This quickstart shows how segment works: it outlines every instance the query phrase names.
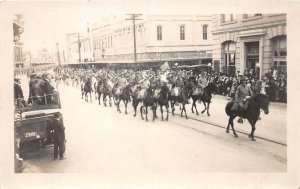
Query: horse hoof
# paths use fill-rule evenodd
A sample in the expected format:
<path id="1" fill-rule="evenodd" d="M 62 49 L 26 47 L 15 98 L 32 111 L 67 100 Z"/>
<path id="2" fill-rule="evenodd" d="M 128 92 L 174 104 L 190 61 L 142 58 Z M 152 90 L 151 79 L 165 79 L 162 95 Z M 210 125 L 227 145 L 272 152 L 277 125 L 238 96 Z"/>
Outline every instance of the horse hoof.
<path id="1" fill-rule="evenodd" d="M 141 119 L 144 120 L 144 118 Z"/>
<path id="2" fill-rule="evenodd" d="M 248 136 L 250 139 L 252 137 L 250 133 Z"/>
<path id="3" fill-rule="evenodd" d="M 136 117 L 136 115 L 132 115 L 135 117 Z"/>
<path id="4" fill-rule="evenodd" d="M 195 114 L 198 115 L 199 115 L 199 113 Z"/>
<path id="5" fill-rule="evenodd" d="M 229 133 L 229 130 L 226 130 L 226 133 Z"/>
<path id="6" fill-rule="evenodd" d="M 188 117 L 185 118 L 188 119 Z"/>
<path id="7" fill-rule="evenodd" d="M 124 113 L 127 114 L 127 112 Z"/>
<path id="8" fill-rule="evenodd" d="M 234 135 L 237 139 L 238 135 L 237 134 Z"/>
<path id="9" fill-rule="evenodd" d="M 205 112 L 203 111 L 200 113 L 203 114 Z"/>
<path id="10" fill-rule="evenodd" d="M 162 121 L 164 121 L 163 117 L 161 120 Z"/>
<path id="11" fill-rule="evenodd" d="M 207 115 L 210 116 L 210 114 Z"/>
<path id="12" fill-rule="evenodd" d="M 168 117 L 167 119 L 164 120 L 167 121 L 168 121 Z"/>
<path id="13" fill-rule="evenodd" d="M 250 139 L 253 141 L 256 141 L 256 139 L 254 138 Z"/>
<path id="14" fill-rule="evenodd" d="M 148 119 L 144 120 L 147 122 L 148 122 Z"/>

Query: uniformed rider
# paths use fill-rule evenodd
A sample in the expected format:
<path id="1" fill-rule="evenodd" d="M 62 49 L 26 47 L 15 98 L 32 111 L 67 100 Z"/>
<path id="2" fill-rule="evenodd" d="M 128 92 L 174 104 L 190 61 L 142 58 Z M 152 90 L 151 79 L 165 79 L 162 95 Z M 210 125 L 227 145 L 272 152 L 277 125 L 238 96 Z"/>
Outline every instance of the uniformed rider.
<path id="1" fill-rule="evenodd" d="M 247 87 L 247 82 L 245 78 L 242 78 L 241 81 L 242 82 L 237 88 L 235 92 L 235 100 L 233 105 L 231 109 L 233 111 L 241 111 L 246 109 L 247 108 L 248 100 L 253 94 L 251 89 L 248 85 Z M 237 121 L 240 123 L 242 123 L 242 119 L 241 118 Z"/>

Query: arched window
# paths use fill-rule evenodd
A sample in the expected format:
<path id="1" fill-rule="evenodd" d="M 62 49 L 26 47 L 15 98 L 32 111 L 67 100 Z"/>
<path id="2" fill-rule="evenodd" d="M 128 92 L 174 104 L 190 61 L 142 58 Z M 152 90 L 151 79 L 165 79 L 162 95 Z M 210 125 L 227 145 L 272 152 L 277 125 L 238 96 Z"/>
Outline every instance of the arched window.
<path id="1" fill-rule="evenodd" d="M 186 26 L 182 25 L 180 27 L 180 40 L 185 40 L 185 27 Z"/>
<path id="2" fill-rule="evenodd" d="M 229 74 L 230 75 L 234 75 L 235 73 L 235 59 L 236 47 L 236 43 L 233 41 L 227 41 L 222 44 L 222 45 L 224 61 L 223 69 L 223 73 Z"/>

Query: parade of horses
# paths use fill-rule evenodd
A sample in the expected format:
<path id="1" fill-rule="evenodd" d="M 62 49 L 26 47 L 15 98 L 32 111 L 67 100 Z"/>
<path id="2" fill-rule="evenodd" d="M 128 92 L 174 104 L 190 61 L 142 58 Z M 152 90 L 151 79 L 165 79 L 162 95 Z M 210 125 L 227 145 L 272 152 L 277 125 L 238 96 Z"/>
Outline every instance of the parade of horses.
<path id="1" fill-rule="evenodd" d="M 192 70 L 156 69 L 146 69 L 135 71 L 132 69 L 112 69 L 102 68 L 97 69 L 92 67 L 88 68 L 76 68 L 66 66 L 62 67 L 57 67 L 52 74 L 45 72 L 29 74 L 30 80 L 30 98 L 25 104 L 30 106 L 33 104 L 32 99 L 38 103 L 42 102 L 39 96 L 50 93 L 61 83 L 75 87 L 80 88 L 82 99 L 88 102 L 98 101 L 99 106 L 103 104 L 105 108 L 115 106 L 118 112 L 128 113 L 127 109 L 130 104 L 134 109 L 134 117 L 139 113 L 142 119 L 148 121 L 148 116 L 152 116 L 152 122 L 156 119 L 168 121 L 170 112 L 175 117 L 174 111 L 178 108 L 181 117 L 188 119 L 188 114 L 186 108 L 186 104 L 192 104 L 192 113 L 199 115 L 197 105 L 204 108 L 201 113 L 205 113 L 210 117 L 210 104 L 213 100 L 213 96 L 217 91 L 220 84 L 219 79 L 224 76 L 209 74 L 205 71 L 196 73 Z M 255 124 L 260 118 L 260 110 L 263 110 L 265 114 L 269 114 L 269 97 L 262 91 L 266 91 L 261 86 L 259 80 L 255 79 L 251 86 L 245 81 L 250 79 L 240 75 L 239 76 L 230 78 L 232 82 L 226 90 L 230 91 L 230 100 L 224 108 L 224 116 L 229 116 L 226 132 L 229 133 L 230 125 L 235 137 L 238 136 L 234 129 L 233 120 L 239 116 L 239 122 L 243 122 L 243 119 L 248 120 L 251 127 L 249 138 L 255 140 L 254 132 L 256 128 Z M 51 80 L 53 83 L 52 90 L 45 88 L 45 83 Z M 121 101 L 124 104 L 123 111 L 120 106 Z M 241 87 L 243 90 L 236 90 Z"/>

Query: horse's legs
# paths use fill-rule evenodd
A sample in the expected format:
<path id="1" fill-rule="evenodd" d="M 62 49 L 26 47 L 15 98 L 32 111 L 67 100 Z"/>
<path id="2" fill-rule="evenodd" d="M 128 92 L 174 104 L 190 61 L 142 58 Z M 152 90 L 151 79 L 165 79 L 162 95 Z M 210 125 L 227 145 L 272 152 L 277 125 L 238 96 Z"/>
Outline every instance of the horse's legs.
<path id="1" fill-rule="evenodd" d="M 182 107 L 181 112 L 181 117 L 183 117 L 183 113 L 184 109 Z"/>
<path id="2" fill-rule="evenodd" d="M 195 107 L 196 113 L 196 115 L 199 115 L 196 105 L 196 101 L 193 102 L 193 103 Z"/>
<path id="3" fill-rule="evenodd" d="M 167 110 L 167 116 L 165 120 L 168 121 L 169 113 L 169 109 L 168 111 L 169 105 L 167 103 L 165 106 Z"/>
<path id="4" fill-rule="evenodd" d="M 148 121 L 147 115 L 148 113 L 148 106 L 146 106 L 146 113 L 145 120 Z"/>
<path id="5" fill-rule="evenodd" d="M 249 136 L 249 139 L 250 137 L 252 141 L 256 141 L 255 136 L 254 138 L 254 133 L 256 129 L 255 124 L 257 123 L 255 122 L 257 121 L 253 120 L 248 119 L 248 120 L 250 123 L 252 128 L 251 133 Z"/>
<path id="6" fill-rule="evenodd" d="M 186 119 L 188 119 L 185 106 L 185 103 L 181 104 L 183 105 L 183 111 L 184 109 Z"/>
<path id="7" fill-rule="evenodd" d="M 191 111 L 192 109 L 192 113 L 194 113 L 194 110 L 193 110 L 195 103 L 194 99 L 192 105 Z"/>
<path id="8" fill-rule="evenodd" d="M 209 112 L 209 108 L 210 104 L 211 103 L 207 102 L 207 115 L 210 116 Z"/>
<path id="9" fill-rule="evenodd" d="M 152 122 L 153 121 L 155 121 L 155 118 L 157 117 L 156 114 L 157 105 L 156 107 L 154 103 L 152 106 L 153 114 Z"/>
<path id="10" fill-rule="evenodd" d="M 229 122 L 230 120 L 231 127 L 233 131 L 234 136 L 237 137 L 238 137 L 238 136 L 235 131 L 234 126 L 234 125 L 233 121 L 236 116 L 232 116 L 234 117 L 230 117 Z"/>
<path id="11" fill-rule="evenodd" d="M 125 114 L 127 114 L 127 105 L 128 101 L 126 100 L 124 100 L 125 108 Z"/>
<path id="12" fill-rule="evenodd" d="M 142 110 L 143 112 L 143 105 L 141 105 L 140 110 L 140 112 L 142 120 L 144 120 L 143 114 Z"/>
<path id="13" fill-rule="evenodd" d="M 163 115 L 163 111 L 162 107 L 164 106 L 160 105 L 161 115 L 161 121 L 164 121 Z"/>
<path id="14" fill-rule="evenodd" d="M 92 92 L 88 93 L 90 94 L 90 99 L 92 103 L 92 94 L 91 96 Z"/>
<path id="15" fill-rule="evenodd" d="M 206 111 L 207 107 L 206 106 L 206 102 L 203 102 L 205 109 L 201 112 L 202 114 Z"/>
<path id="16" fill-rule="evenodd" d="M 136 117 L 136 111 L 138 103 L 138 102 L 133 101 L 134 112 L 135 112 L 133 116 Z"/>
<path id="17" fill-rule="evenodd" d="M 111 97 L 111 95 L 109 95 L 109 102 L 110 108 L 112 106 Z"/>
<path id="18" fill-rule="evenodd" d="M 100 106 L 101 104 L 101 93 L 98 93 L 98 100 Z"/>
<path id="19" fill-rule="evenodd" d="M 106 103 L 106 95 L 108 94 L 103 93 L 103 101 L 105 108 L 107 106 Z"/>

